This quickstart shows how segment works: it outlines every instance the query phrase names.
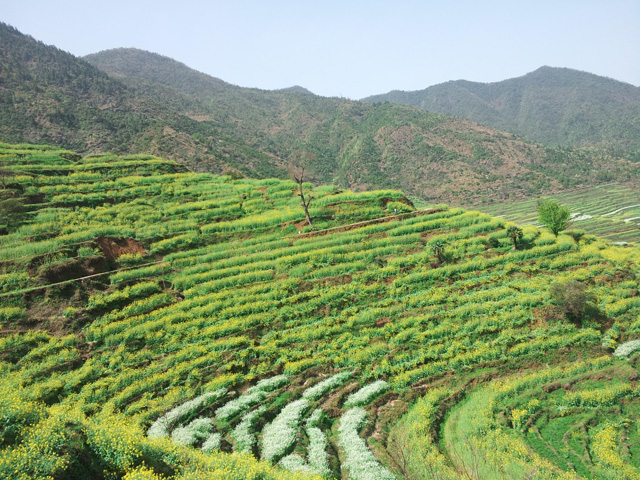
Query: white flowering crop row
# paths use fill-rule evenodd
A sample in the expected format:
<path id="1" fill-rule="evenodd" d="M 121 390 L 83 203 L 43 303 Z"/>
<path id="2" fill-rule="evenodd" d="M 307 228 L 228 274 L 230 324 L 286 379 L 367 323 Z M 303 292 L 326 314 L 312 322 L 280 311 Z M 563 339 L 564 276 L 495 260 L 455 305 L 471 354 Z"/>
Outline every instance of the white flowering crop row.
<path id="1" fill-rule="evenodd" d="M 306 432 L 309 439 L 309 445 L 307 454 L 309 466 L 316 472 L 324 476 L 328 477 L 331 473 L 327 451 L 328 442 L 326 436 L 317 425 L 320 419 L 322 412 L 320 409 L 316 409 L 306 422 Z"/>
<path id="2" fill-rule="evenodd" d="M 287 382 L 287 376 L 283 375 L 277 376 L 262 380 L 252 387 L 244 394 L 235 399 L 230 401 L 223 406 L 217 409 L 215 413 L 216 419 L 221 420 L 227 420 L 240 412 L 249 408 L 259 403 L 265 399 L 267 393 L 275 389 Z"/>
<path id="3" fill-rule="evenodd" d="M 367 446 L 366 441 L 359 436 L 360 427 L 365 423 L 366 413 L 364 409 L 357 407 L 349 410 L 341 416 L 339 430 L 339 443 L 345 454 L 345 459 L 344 466 L 348 469 L 350 478 L 356 480 L 394 480 L 395 478 L 393 474 L 379 463 Z"/>
<path id="4" fill-rule="evenodd" d="M 340 385 L 352 376 L 352 373 L 345 371 L 332 376 L 305 390 L 302 397 L 311 400 L 317 400 L 328 391 Z"/>
<path id="5" fill-rule="evenodd" d="M 616 357 L 621 358 L 629 356 L 635 352 L 640 350 L 640 340 L 633 340 L 620 345 L 616 349 L 613 354 Z"/>
<path id="6" fill-rule="evenodd" d="M 255 433 L 253 431 L 253 427 L 255 422 L 266 409 L 267 408 L 263 406 L 251 412 L 250 412 L 243 416 L 240 422 L 233 431 L 232 436 L 236 442 L 235 449 L 238 452 L 251 452 L 257 440 Z"/>
<path id="7" fill-rule="evenodd" d="M 307 458 L 308 463 L 300 456 L 296 454 L 291 454 L 282 458 L 278 464 L 283 469 L 293 472 L 308 472 L 329 477 L 331 474 L 327 452 L 326 452 L 328 444 L 325 434 L 317 426 L 322 413 L 321 409 L 316 409 L 311 416 L 307 419 L 305 427 L 309 442 Z"/>
<path id="8" fill-rule="evenodd" d="M 306 460 L 297 454 L 285 455 L 295 443 L 305 413 L 313 402 L 352 377 L 352 372 L 341 372 L 322 381 L 304 391 L 301 398 L 286 405 L 272 422 L 263 429 L 261 458 L 273 463 L 279 461 L 281 468 L 294 472 L 306 472 L 319 474 L 328 477 L 332 475 L 327 450 L 329 442 L 318 425 L 323 412 L 317 408 L 306 421 L 305 428 L 309 442 Z M 185 445 L 196 445 L 202 443 L 201 449 L 207 453 L 221 449 L 222 433 L 216 433 L 213 418 L 197 418 L 185 426 L 176 426 L 226 394 L 226 388 L 202 395 L 171 410 L 154 422 L 147 432 L 150 437 L 168 436 L 172 428 L 171 437 L 174 442 Z M 379 464 L 358 434 L 358 430 L 364 420 L 365 412 L 360 408 L 353 408 L 342 416 L 339 438 L 347 459 L 345 464 L 353 478 L 379 478 L 383 480 L 394 477 Z M 259 382 L 237 398 L 228 402 L 214 412 L 217 420 L 226 420 L 264 400 L 269 392 L 285 384 L 289 378 L 285 375 L 279 375 Z M 231 433 L 235 443 L 235 451 L 251 453 L 257 442 L 255 424 L 266 409 L 265 405 L 246 414 Z M 389 387 L 385 381 L 378 381 L 362 388 L 347 398 L 346 406 L 363 405 Z"/>
<path id="9" fill-rule="evenodd" d="M 376 396 L 388 388 L 387 382 L 383 380 L 379 380 L 362 388 L 348 397 L 344 405 L 346 407 L 362 406 L 368 403 Z"/>
<path id="10" fill-rule="evenodd" d="M 272 423 L 268 424 L 263 431 L 262 446 L 262 458 L 271 462 L 280 457 L 292 446 L 295 441 L 300 421 L 300 418 L 309 407 L 309 401 L 305 399 L 300 399 L 286 405 Z"/>
<path id="11" fill-rule="evenodd" d="M 280 375 L 268 378 L 259 381 L 254 387 L 252 387 L 247 391 L 249 392 L 257 390 L 264 391 L 272 391 L 286 383 L 288 381 L 288 377 L 285 375 Z"/>
<path id="12" fill-rule="evenodd" d="M 147 434 L 150 438 L 163 437 L 167 437 L 170 428 L 184 418 L 192 414 L 197 410 L 202 408 L 218 399 L 226 394 L 227 390 L 223 388 L 215 391 L 206 393 L 196 398 L 186 402 L 171 410 L 161 417 L 156 420 L 150 427 Z"/>
<path id="13" fill-rule="evenodd" d="M 291 454 L 282 458 L 278 464 L 282 469 L 292 472 L 301 472 L 316 473 L 311 466 L 308 465 L 300 455 L 296 454 Z"/>
<path id="14" fill-rule="evenodd" d="M 221 445 L 222 435 L 219 433 L 212 433 L 205 441 L 200 449 L 205 452 L 210 452 L 219 450 Z"/>
<path id="15" fill-rule="evenodd" d="M 213 427 L 214 429 L 213 420 L 206 418 L 199 418 L 194 420 L 186 426 L 179 427 L 173 430 L 171 437 L 172 440 L 176 443 L 184 445 L 193 445 L 208 438 Z"/>

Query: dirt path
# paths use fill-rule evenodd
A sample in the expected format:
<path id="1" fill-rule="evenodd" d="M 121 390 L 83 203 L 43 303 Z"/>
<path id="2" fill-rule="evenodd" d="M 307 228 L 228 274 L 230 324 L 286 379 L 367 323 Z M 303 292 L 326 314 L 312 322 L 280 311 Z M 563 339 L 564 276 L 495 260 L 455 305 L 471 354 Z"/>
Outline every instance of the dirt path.
<path id="1" fill-rule="evenodd" d="M 23 289 L 12 291 L 0 294 L 1 297 L 25 293 L 32 291 L 43 289 L 88 279 L 90 279 L 106 275 L 110 275 L 117 272 L 159 264 L 164 263 L 163 259 L 159 261 L 117 269 L 81 277 L 73 278 L 71 279 L 49 284 L 31 287 Z"/>
<path id="2" fill-rule="evenodd" d="M 631 208 L 640 207 L 640 204 L 635 204 L 637 205 L 632 205 L 620 208 L 612 212 L 600 215 L 603 217 L 613 215 L 618 213 L 624 210 Z"/>
<path id="3" fill-rule="evenodd" d="M 351 224 L 343 225 L 327 229 L 308 232 L 290 236 L 289 238 L 306 238 L 315 236 L 319 236 L 351 230 L 370 225 L 373 225 L 398 220 L 436 213 L 445 210 L 442 208 L 430 208 L 432 209 L 416 210 L 416 211 L 403 214 L 393 215 L 364 221 Z"/>

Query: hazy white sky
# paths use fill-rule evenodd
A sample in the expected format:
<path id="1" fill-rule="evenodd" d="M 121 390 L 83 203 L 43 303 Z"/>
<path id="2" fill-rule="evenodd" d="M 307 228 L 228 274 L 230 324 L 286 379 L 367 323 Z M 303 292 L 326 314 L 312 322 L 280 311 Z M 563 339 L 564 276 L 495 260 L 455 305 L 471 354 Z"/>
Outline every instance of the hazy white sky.
<path id="1" fill-rule="evenodd" d="M 575 68 L 640 86 L 640 0 L 451 0 L 425 1 L 329 0 L 142 1 L 132 0 L 0 0 L 0 21 L 11 24 L 22 32 L 79 56 L 115 47 L 136 47 L 169 56 L 191 67 L 237 85 L 270 89 L 301 85 L 319 95 L 348 97 L 354 99 L 395 89 L 416 90 L 449 80 L 464 79 L 483 82 L 492 82 L 523 75 L 543 65 Z"/>

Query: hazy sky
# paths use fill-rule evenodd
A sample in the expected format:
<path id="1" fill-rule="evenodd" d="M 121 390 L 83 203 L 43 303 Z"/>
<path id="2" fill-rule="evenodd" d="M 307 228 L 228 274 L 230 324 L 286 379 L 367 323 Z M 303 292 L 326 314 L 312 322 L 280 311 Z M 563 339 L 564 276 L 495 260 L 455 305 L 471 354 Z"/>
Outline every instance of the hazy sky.
<path id="1" fill-rule="evenodd" d="M 270 89 L 301 85 L 319 95 L 348 97 L 354 99 L 395 89 L 416 90 L 449 80 L 464 79 L 483 82 L 492 82 L 523 75 L 543 65 L 575 68 L 640 86 L 640 0 L 559 0 L 379 1 L 289 0 L 236 1 L 36 0 L 0 0 L 0 20 L 38 39 L 79 56 L 115 47 L 136 47 L 169 56 L 191 67 L 237 85 Z"/>

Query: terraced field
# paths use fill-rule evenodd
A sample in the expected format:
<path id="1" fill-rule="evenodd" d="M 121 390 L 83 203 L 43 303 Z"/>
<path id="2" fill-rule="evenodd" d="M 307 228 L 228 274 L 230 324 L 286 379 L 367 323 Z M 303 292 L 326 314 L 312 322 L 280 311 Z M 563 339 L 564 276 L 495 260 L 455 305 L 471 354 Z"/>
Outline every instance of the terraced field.
<path id="1" fill-rule="evenodd" d="M 295 183 L 281 180 L 245 180 L 184 172 L 175 163 L 150 157 L 80 157 L 69 152 L 25 146 L 0 145 L 5 188 L 25 205 L 20 224 L 11 223 L 1 238 L 0 355 L 0 478 L 254 478 L 640 478 L 640 454 L 637 450 L 639 344 L 626 342 L 640 336 L 639 251 L 634 247 L 616 247 L 593 236 L 554 235 L 532 226 L 525 227 L 520 249 L 514 250 L 502 218 L 445 206 L 416 211 L 398 191 L 354 193 L 307 185 L 315 231 L 306 226 Z M 574 281 L 585 286 L 592 299 L 580 318 L 569 320 L 549 296 L 549 285 Z"/>
<path id="2" fill-rule="evenodd" d="M 578 189 L 555 195 L 554 198 L 569 207 L 573 214 L 572 228 L 582 230 L 614 242 L 629 242 L 640 243 L 640 182 L 624 184 L 609 184 L 586 188 Z M 537 224 L 536 200 L 526 200 L 486 206 L 482 209 L 490 214 L 502 216 L 509 221 L 521 224 Z"/>

